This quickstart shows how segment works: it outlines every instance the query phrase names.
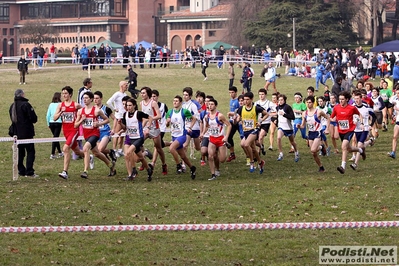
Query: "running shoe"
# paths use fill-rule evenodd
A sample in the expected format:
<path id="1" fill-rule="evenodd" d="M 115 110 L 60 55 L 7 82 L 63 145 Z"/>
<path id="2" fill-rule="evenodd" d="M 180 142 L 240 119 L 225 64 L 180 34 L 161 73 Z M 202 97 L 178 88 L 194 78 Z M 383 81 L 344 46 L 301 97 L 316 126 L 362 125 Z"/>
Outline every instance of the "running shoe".
<path id="1" fill-rule="evenodd" d="M 231 162 L 231 161 L 236 159 L 236 158 L 235 154 L 230 154 L 230 155 L 227 160 L 227 162 Z"/>
<path id="2" fill-rule="evenodd" d="M 191 166 L 190 170 L 191 178 L 192 179 L 194 180 L 196 177 L 196 167 L 195 166 Z"/>
<path id="3" fill-rule="evenodd" d="M 355 172 L 357 168 L 357 164 L 356 163 L 352 163 L 351 165 L 350 163 L 350 166 Z"/>
<path id="4" fill-rule="evenodd" d="M 111 149 L 110 150 L 109 154 L 112 161 L 115 162 L 117 161 L 117 158 L 115 150 Z"/>
<path id="5" fill-rule="evenodd" d="M 279 161 L 283 160 L 283 155 L 284 154 L 280 153 L 277 159 L 277 161 Z"/>
<path id="6" fill-rule="evenodd" d="M 224 144 L 229 150 L 232 146 L 230 143 L 226 142 L 224 142 Z"/>
<path id="7" fill-rule="evenodd" d="M 268 150 L 273 151 L 273 147 L 271 146 L 269 146 Z"/>
<path id="8" fill-rule="evenodd" d="M 207 179 L 210 181 L 216 180 L 217 178 L 217 176 L 216 175 L 212 175 L 211 178 Z"/>
<path id="9" fill-rule="evenodd" d="M 295 153 L 295 156 L 294 161 L 297 162 L 300 160 L 300 156 L 298 152 L 296 155 Z"/>
<path id="10" fill-rule="evenodd" d="M 346 173 L 345 172 L 345 170 L 342 166 L 338 166 L 340 167 L 337 167 L 337 170 L 342 174 Z"/>
<path id="11" fill-rule="evenodd" d="M 215 176 L 218 177 L 220 176 L 220 171 L 219 170 L 215 170 Z"/>
<path id="12" fill-rule="evenodd" d="M 246 158 L 246 165 L 249 166 L 250 166 L 250 158 Z"/>
<path id="13" fill-rule="evenodd" d="M 394 159 L 396 158 L 396 154 L 393 150 L 392 152 L 388 153 L 388 156 Z"/>
<path id="14" fill-rule="evenodd" d="M 260 149 L 260 150 L 262 154 L 262 155 L 266 155 L 266 152 L 263 144 L 261 144 Z"/>
<path id="15" fill-rule="evenodd" d="M 67 171 L 62 171 L 62 172 L 58 174 L 58 176 L 66 180 L 68 179 L 68 176 Z"/>
<path id="16" fill-rule="evenodd" d="M 322 144 L 321 147 L 321 154 L 322 156 L 326 156 L 327 152 L 327 151 L 324 144 Z"/>
<path id="17" fill-rule="evenodd" d="M 203 160 L 201 160 L 200 164 L 201 166 L 205 166 L 206 164 L 207 163 Z"/>
<path id="18" fill-rule="evenodd" d="M 176 172 L 177 174 L 181 174 L 183 172 L 182 169 L 181 164 L 180 163 L 176 165 Z"/>
<path id="19" fill-rule="evenodd" d="M 151 161 L 153 158 L 153 154 L 147 149 L 144 150 L 144 155 L 150 159 Z"/>
<path id="20" fill-rule="evenodd" d="M 187 172 L 186 171 L 186 166 L 183 161 L 182 163 L 181 161 L 181 168 L 183 173 Z"/>
<path id="21" fill-rule="evenodd" d="M 319 167 L 319 172 L 325 172 L 325 168 L 322 166 Z"/>
<path id="22" fill-rule="evenodd" d="M 148 176 L 147 177 L 147 181 L 150 182 L 152 181 L 153 168 L 151 167 L 150 166 L 147 170 Z M 151 165 L 150 163 L 149 166 Z"/>
<path id="23" fill-rule="evenodd" d="M 356 158 L 354 154 L 349 160 L 350 161 L 355 161 Z"/>
<path id="24" fill-rule="evenodd" d="M 264 162 L 264 160 L 261 160 L 259 164 L 259 169 L 261 175 L 264 171 L 265 160 Z"/>
<path id="25" fill-rule="evenodd" d="M 361 155 L 363 160 L 367 159 L 366 158 L 366 153 L 365 148 L 361 149 L 364 151 L 359 155 Z"/>
<path id="26" fill-rule="evenodd" d="M 375 140 L 374 137 L 370 137 L 369 140 L 369 145 L 372 146 L 375 144 Z"/>
<path id="27" fill-rule="evenodd" d="M 139 168 L 139 171 L 143 171 L 144 169 L 143 165 L 142 164 Z"/>
<path id="28" fill-rule="evenodd" d="M 110 168 L 110 171 L 108 175 L 109 176 L 115 176 L 116 175 L 115 162 L 113 161 L 111 162 L 112 164 Z"/>
<path id="29" fill-rule="evenodd" d="M 250 170 L 249 168 L 250 173 L 253 173 L 255 171 L 254 162 L 251 162 L 250 165 Z"/>
<path id="30" fill-rule="evenodd" d="M 88 178 L 88 174 L 85 170 L 84 172 L 82 172 L 80 176 L 81 176 L 81 178 L 87 179 Z"/>
<path id="31" fill-rule="evenodd" d="M 51 154 L 50 157 L 51 160 L 53 160 L 57 158 L 55 155 Z"/>
<path id="32" fill-rule="evenodd" d="M 168 173 L 168 171 L 167 164 L 163 164 L 162 167 L 162 173 L 163 175 L 167 175 Z"/>

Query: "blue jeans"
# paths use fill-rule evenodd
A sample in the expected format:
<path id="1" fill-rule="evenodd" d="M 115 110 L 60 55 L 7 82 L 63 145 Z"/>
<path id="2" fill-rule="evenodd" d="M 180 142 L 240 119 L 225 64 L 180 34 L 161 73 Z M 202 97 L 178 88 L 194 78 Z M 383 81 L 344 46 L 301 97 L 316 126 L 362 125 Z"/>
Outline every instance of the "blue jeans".
<path id="1" fill-rule="evenodd" d="M 316 76 L 316 91 L 320 90 L 319 89 L 319 83 L 322 82 L 322 76 L 320 75 L 321 76 L 317 75 Z"/>
<path id="2" fill-rule="evenodd" d="M 43 66 L 43 57 L 39 56 L 38 57 L 38 66 L 41 67 Z"/>

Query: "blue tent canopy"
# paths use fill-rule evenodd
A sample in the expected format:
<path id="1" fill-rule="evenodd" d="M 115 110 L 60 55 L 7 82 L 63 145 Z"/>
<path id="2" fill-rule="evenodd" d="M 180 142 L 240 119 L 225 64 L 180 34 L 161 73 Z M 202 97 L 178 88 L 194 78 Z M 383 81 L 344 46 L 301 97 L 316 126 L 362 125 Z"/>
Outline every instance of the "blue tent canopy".
<path id="1" fill-rule="evenodd" d="M 383 52 L 381 51 L 388 52 L 399 52 L 399 40 L 393 40 L 395 41 L 391 41 L 380 44 L 370 49 L 372 50 L 369 51 L 374 52 Z"/>
<path id="2" fill-rule="evenodd" d="M 152 47 L 152 43 L 148 42 L 144 40 L 142 41 L 141 41 L 135 44 L 137 50 L 139 46 L 140 44 L 146 49 L 148 49 Z M 161 49 L 162 48 L 161 46 L 157 46 L 157 49 Z"/>

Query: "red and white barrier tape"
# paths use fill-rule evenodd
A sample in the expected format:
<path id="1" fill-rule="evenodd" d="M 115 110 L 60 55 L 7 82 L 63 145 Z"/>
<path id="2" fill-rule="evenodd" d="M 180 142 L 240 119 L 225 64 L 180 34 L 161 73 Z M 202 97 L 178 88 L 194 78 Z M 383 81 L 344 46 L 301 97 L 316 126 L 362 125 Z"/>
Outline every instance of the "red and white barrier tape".
<path id="1" fill-rule="evenodd" d="M 107 232 L 130 231 L 209 231 L 242 230 L 263 230 L 290 229 L 338 229 L 343 228 L 347 229 L 364 228 L 395 228 L 399 227 L 399 221 L 364 221 L 360 222 L 314 222 L 292 223 L 242 223 L 220 224 L 174 224 L 164 225 L 160 224 L 152 225 L 126 225 L 86 226 L 47 226 L 25 227 L 0 227 L 0 233 L 36 233 L 59 232 Z"/>

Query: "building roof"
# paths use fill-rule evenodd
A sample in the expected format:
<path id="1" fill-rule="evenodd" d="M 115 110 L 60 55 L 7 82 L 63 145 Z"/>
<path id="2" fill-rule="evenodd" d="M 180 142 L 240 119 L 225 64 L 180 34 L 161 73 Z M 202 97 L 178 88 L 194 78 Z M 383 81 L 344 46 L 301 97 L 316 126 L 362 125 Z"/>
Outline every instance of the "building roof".
<path id="1" fill-rule="evenodd" d="M 167 20 L 168 19 L 190 18 L 209 17 L 227 17 L 229 13 L 231 8 L 231 4 L 227 3 L 220 3 L 220 4 L 214 7 L 204 11 L 196 12 L 191 12 L 190 9 L 187 9 L 170 13 L 163 16 L 162 18 Z"/>

